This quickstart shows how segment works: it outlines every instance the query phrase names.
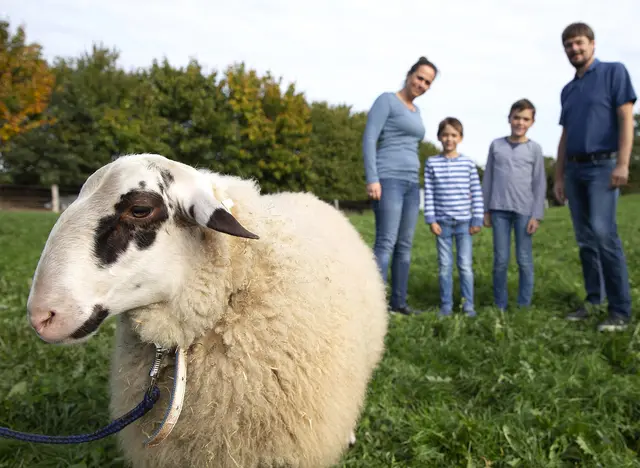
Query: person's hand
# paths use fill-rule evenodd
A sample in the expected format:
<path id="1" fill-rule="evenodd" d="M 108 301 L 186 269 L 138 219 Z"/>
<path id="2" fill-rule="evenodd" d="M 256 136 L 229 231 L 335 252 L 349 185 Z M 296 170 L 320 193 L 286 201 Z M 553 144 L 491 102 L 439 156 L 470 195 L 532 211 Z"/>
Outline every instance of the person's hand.
<path id="1" fill-rule="evenodd" d="M 366 188 L 368 195 L 371 199 L 378 200 L 381 198 L 381 186 L 379 182 L 375 182 L 373 183 L 367 184 Z"/>
<path id="2" fill-rule="evenodd" d="M 488 228 L 492 227 L 491 219 L 491 215 L 489 211 L 484 214 L 484 218 L 483 222 L 484 226 Z"/>
<path id="3" fill-rule="evenodd" d="M 564 204 L 566 199 L 565 196 L 565 190 L 564 180 L 561 178 L 556 178 L 554 184 L 554 194 L 558 202 L 562 204 Z"/>
<path id="4" fill-rule="evenodd" d="M 527 232 L 529 235 L 533 235 L 537 230 L 539 226 L 539 222 L 536 218 L 531 218 L 528 223 L 527 226 Z"/>
<path id="5" fill-rule="evenodd" d="M 433 234 L 437 236 L 438 236 L 441 234 L 442 230 L 440 226 L 437 222 L 433 222 L 435 223 L 430 224 L 430 229 Z"/>
<path id="6" fill-rule="evenodd" d="M 469 232 L 472 236 L 480 232 L 481 230 L 481 226 L 472 226 L 469 228 Z"/>
<path id="7" fill-rule="evenodd" d="M 628 166 L 622 165 L 617 165 L 614 169 L 611 176 L 611 184 L 613 188 L 618 188 L 626 184 L 628 180 L 629 172 Z"/>

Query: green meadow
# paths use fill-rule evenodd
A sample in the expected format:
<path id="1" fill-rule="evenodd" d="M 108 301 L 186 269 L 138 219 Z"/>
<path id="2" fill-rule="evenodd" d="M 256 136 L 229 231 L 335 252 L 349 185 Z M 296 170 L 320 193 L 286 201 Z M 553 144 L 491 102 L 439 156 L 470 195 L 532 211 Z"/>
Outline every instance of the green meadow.
<path id="1" fill-rule="evenodd" d="M 387 352 L 373 380 L 357 435 L 357 445 L 346 454 L 341 466 L 350 468 L 401 467 L 640 467 L 640 329 L 635 322 L 623 333 L 603 334 L 596 331 L 597 316 L 586 323 L 567 323 L 562 317 L 578 304 L 583 294 L 578 252 L 566 207 L 550 209 L 534 241 L 536 281 L 533 307 L 528 310 L 509 309 L 503 314 L 492 307 L 492 257 L 491 232 L 486 228 L 474 238 L 474 266 L 478 317 L 472 319 L 460 314 L 444 319 L 436 317 L 439 299 L 435 241 L 422 220 L 415 236 L 410 285 L 410 304 L 429 310 L 419 317 L 392 316 L 387 341 Z M 108 320 L 97 336 L 84 345 L 57 347 L 41 343 L 27 324 L 25 308 L 31 278 L 45 240 L 57 216 L 50 213 L 0 212 L 0 421 L 0 425 L 24 431 L 56 435 L 92 432 L 108 423 L 108 371 L 114 324 Z M 15 468 L 126 468 L 113 436 L 94 443 L 68 446 L 36 445 L 0 439 L 0 467 Z M 635 239 L 640 227 L 640 196 L 623 196 L 619 211 L 619 228 L 628 259 L 634 301 L 640 284 L 640 252 Z M 374 227 L 372 214 L 352 215 L 351 220 L 369 243 L 373 242 Z M 510 276 L 510 298 L 516 298 L 517 270 L 513 255 Z M 457 273 L 455 295 L 459 298 Z"/>

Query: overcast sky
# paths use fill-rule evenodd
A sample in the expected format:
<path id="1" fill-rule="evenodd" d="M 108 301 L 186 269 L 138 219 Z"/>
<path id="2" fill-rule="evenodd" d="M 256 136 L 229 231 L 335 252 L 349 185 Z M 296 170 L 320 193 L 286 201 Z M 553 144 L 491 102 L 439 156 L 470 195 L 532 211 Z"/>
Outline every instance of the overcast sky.
<path id="1" fill-rule="evenodd" d="M 526 96 L 538 107 L 537 121 L 528 134 L 542 145 L 544 153 L 555 157 L 560 128 L 557 123 L 560 110 L 559 95 L 562 87 L 575 73 L 564 55 L 560 37 L 563 27 L 574 21 L 586 21 L 596 32 L 596 55 L 603 61 L 623 61 L 630 73 L 636 89 L 640 94 L 640 41 L 632 26 L 640 21 L 640 0 L 463 0 L 453 1 L 397 0 L 393 9 L 391 1 L 371 0 L 245 0 L 223 1 L 183 0 L 181 5 L 177 0 L 2 0 L 0 15 L 9 19 L 13 28 L 21 22 L 26 26 L 28 39 L 42 43 L 46 57 L 75 56 L 90 48 L 94 41 L 121 51 L 121 67 L 147 67 L 153 59 L 166 56 L 173 65 L 184 65 L 193 57 L 210 70 L 223 70 L 230 64 L 241 61 L 262 73 L 268 70 L 305 93 L 307 99 L 350 104 L 356 110 L 367 110 L 381 92 L 400 89 L 407 69 L 423 54 L 442 70 L 431 90 L 417 100 L 427 129 L 426 138 L 435 142 L 437 125 L 446 116 L 459 117 L 465 128 L 465 138 L 459 149 L 483 166 L 490 140 L 508 133 L 507 113 L 512 102 Z"/>

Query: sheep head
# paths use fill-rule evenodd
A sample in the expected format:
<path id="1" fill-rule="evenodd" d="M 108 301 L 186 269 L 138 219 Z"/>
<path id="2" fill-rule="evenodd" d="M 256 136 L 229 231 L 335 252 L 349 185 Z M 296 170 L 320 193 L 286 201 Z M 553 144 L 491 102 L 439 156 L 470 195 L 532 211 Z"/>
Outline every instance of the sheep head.
<path id="1" fill-rule="evenodd" d="M 143 154 L 122 157 L 99 169 L 87 179 L 77 198 L 60 216 L 50 233 L 35 271 L 27 305 L 29 320 L 36 332 L 44 341 L 52 343 L 72 343 L 86 340 L 95 333 L 106 318 L 129 311 L 169 301 L 182 286 L 182 279 L 190 267 L 189 259 L 201 238 L 193 230 L 212 230 L 232 236 L 253 239 L 259 238 L 241 225 L 216 195 L 215 176 L 157 155 Z M 186 230 L 192 233 L 184 236 Z"/>

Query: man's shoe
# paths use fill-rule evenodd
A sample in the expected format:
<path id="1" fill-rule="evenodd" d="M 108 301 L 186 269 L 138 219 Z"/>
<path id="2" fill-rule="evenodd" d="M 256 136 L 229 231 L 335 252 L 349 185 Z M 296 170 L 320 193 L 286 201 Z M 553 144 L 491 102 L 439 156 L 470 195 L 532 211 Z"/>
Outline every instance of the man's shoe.
<path id="1" fill-rule="evenodd" d="M 609 317 L 600 323 L 597 327 L 598 331 L 624 331 L 628 326 L 628 320 L 618 317 Z"/>
<path id="2" fill-rule="evenodd" d="M 573 321 L 581 321 L 585 320 L 589 318 L 589 312 L 584 304 L 580 306 L 574 312 L 570 313 L 566 316 L 566 320 Z"/>
<path id="3" fill-rule="evenodd" d="M 424 311 L 413 309 L 407 305 L 403 306 L 394 308 L 392 307 L 389 309 L 391 313 L 397 313 L 405 315 L 418 315 L 422 313 Z"/>

